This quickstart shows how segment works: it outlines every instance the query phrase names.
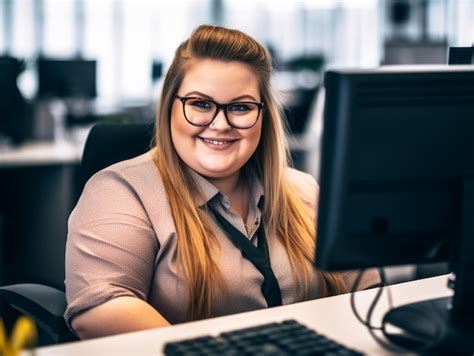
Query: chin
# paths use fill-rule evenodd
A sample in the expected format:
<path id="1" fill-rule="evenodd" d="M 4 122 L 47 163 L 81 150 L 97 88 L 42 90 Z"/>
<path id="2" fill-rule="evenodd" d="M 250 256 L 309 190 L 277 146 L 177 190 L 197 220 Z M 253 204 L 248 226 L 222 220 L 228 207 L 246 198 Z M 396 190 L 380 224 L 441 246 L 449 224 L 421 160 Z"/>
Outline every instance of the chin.
<path id="1" fill-rule="evenodd" d="M 199 172 L 204 176 L 213 179 L 221 179 L 226 178 L 233 175 L 235 173 L 222 172 L 218 172 L 206 170 L 202 172 L 203 173 Z"/>
<path id="2" fill-rule="evenodd" d="M 202 175 L 211 178 L 216 179 L 220 179 L 229 177 L 239 172 L 239 170 L 231 169 L 233 170 L 221 169 L 217 169 L 203 168 L 198 170 L 197 171 Z"/>
<path id="3" fill-rule="evenodd" d="M 233 169 L 232 169 L 228 166 L 212 164 L 207 164 L 204 162 L 200 164 L 197 164 L 196 170 L 202 174 L 204 174 L 208 176 L 214 176 L 218 177 L 232 174 L 237 170 Z"/>

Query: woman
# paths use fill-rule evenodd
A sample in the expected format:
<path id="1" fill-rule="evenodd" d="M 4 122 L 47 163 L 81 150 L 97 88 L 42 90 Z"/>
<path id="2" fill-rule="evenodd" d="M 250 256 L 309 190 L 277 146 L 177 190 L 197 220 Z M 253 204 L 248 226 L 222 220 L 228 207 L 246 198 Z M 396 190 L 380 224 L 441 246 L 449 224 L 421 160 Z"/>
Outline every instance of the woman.
<path id="1" fill-rule="evenodd" d="M 315 223 L 318 186 L 311 176 L 287 167 L 288 155 L 280 104 L 271 88 L 271 59 L 266 50 L 252 38 L 238 31 L 220 27 L 200 26 L 179 47 L 165 79 L 156 122 L 155 146 L 150 152 L 107 168 L 91 178 L 70 218 L 66 257 L 66 289 L 68 304 L 65 319 L 82 339 L 163 326 L 198 319 L 252 310 L 347 292 L 353 286 L 354 272 L 338 274 L 323 273 L 312 266 L 315 246 Z M 360 289 L 379 283 L 378 275 L 371 271 L 361 280 Z"/>

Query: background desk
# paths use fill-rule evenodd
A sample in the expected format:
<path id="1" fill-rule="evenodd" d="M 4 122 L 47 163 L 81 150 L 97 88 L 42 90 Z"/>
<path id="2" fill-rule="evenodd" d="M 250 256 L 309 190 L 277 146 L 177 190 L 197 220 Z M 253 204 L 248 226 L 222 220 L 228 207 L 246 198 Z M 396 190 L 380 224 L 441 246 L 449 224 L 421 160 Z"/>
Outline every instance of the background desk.
<path id="1" fill-rule="evenodd" d="M 67 355 L 158 355 L 162 353 L 164 342 L 206 335 L 216 335 L 222 332 L 274 321 L 280 321 L 292 318 L 345 345 L 369 354 L 389 354 L 389 352 L 381 348 L 372 338 L 366 328 L 357 321 L 350 308 L 350 294 L 257 311 L 177 325 L 168 327 L 67 344 L 42 348 L 36 350 L 35 356 Z M 395 306 L 437 297 L 444 297 L 453 294 L 447 287 L 447 275 L 390 286 Z M 356 304 L 364 315 L 377 290 L 369 290 L 356 293 Z M 377 323 L 388 309 L 387 300 L 384 295 L 374 315 L 374 323 Z"/>
<path id="2" fill-rule="evenodd" d="M 10 148 L 0 148 L 0 215 L 2 223 L 0 227 L 0 264 L 0 284 L 25 283 L 32 282 L 46 284 L 64 289 L 64 251 L 67 229 L 67 219 L 76 199 L 76 173 L 82 154 L 83 145 L 78 143 L 32 143 Z"/>

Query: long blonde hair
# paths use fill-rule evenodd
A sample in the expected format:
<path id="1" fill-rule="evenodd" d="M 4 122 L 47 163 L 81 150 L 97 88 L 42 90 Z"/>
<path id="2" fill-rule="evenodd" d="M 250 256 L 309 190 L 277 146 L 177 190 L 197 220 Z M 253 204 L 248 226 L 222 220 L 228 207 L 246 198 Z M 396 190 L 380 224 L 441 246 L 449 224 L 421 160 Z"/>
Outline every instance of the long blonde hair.
<path id="1" fill-rule="evenodd" d="M 196 207 L 192 192 L 198 190 L 184 163 L 177 154 L 172 142 L 170 129 L 171 111 L 174 95 L 178 90 L 189 67 L 193 60 L 206 59 L 243 62 L 249 65 L 259 78 L 260 90 L 264 107 L 261 139 L 255 153 L 243 167 L 244 172 L 253 172 L 262 182 L 265 194 L 263 217 L 267 231 L 273 231 L 285 247 L 289 256 L 293 277 L 298 286 L 302 284 L 306 295 L 309 280 L 308 261 L 313 261 L 315 249 L 315 218 L 287 178 L 287 170 L 289 163 L 289 154 L 286 139 L 286 131 L 282 113 L 282 108 L 270 83 L 272 69 L 270 56 L 265 48 L 252 38 L 239 31 L 216 26 L 202 25 L 197 28 L 188 39 L 179 46 L 165 78 L 156 120 L 155 144 L 156 148 L 154 160 L 161 174 L 168 197 L 176 227 L 178 243 L 178 258 L 188 283 L 190 299 L 189 311 L 193 320 L 211 316 L 216 281 L 221 284 L 223 280 L 216 262 L 216 256 L 220 247 L 215 236 L 210 227 L 205 213 Z M 340 275 L 317 271 L 320 283 L 320 294 L 324 296 L 346 292 L 347 289 Z M 295 271 L 303 271 L 303 279 L 301 284 L 301 276 Z"/>

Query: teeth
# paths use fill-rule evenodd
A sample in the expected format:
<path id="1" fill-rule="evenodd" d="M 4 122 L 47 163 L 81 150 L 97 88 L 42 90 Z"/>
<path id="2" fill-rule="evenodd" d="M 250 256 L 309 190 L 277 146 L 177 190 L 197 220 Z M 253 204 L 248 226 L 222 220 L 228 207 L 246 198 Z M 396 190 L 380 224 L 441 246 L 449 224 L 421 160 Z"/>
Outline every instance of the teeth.
<path id="1" fill-rule="evenodd" d="M 228 141 L 222 141 L 212 140 L 204 138 L 203 139 L 205 142 L 217 145 L 222 145 L 228 143 Z"/>

